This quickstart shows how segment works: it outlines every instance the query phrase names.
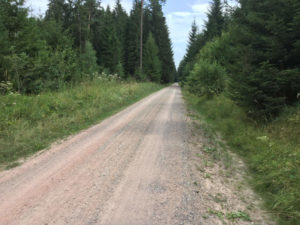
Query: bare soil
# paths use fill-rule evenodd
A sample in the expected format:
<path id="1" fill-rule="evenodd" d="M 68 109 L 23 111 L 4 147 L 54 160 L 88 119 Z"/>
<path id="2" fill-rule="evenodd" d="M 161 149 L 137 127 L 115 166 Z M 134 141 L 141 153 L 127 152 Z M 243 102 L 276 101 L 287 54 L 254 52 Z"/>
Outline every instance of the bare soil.
<path id="1" fill-rule="evenodd" d="M 52 146 L 49 150 L 43 152 L 27 160 L 19 167 L 0 173 L 0 225 L 30 225 L 71 224 L 86 225 L 90 224 L 109 225 L 148 225 L 153 224 L 172 225 L 183 224 L 187 225 L 248 224 L 271 224 L 260 208 L 260 201 L 246 184 L 243 177 L 244 166 L 238 158 L 233 161 L 238 165 L 237 171 L 230 168 L 231 174 L 226 176 L 226 169 L 221 161 L 212 160 L 210 155 L 203 152 L 207 139 L 199 127 L 188 117 L 179 87 L 175 85 L 164 89 L 146 98 L 114 116 L 91 128 Z M 226 213 L 239 211 L 248 213 L 252 221 L 245 221 L 240 218 L 227 218 Z M 235 185 L 242 183 L 242 187 Z"/>

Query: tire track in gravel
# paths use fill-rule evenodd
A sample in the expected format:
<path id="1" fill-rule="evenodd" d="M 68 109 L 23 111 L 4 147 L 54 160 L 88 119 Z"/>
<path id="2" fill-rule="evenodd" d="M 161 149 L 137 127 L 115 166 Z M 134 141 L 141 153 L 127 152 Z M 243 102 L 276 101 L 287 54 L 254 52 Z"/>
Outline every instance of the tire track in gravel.
<path id="1" fill-rule="evenodd" d="M 176 215 L 181 203 L 184 182 L 182 177 L 184 141 L 187 132 L 185 124 L 186 115 L 184 106 L 178 86 L 172 86 L 156 93 L 144 99 L 112 117 L 93 127 L 74 136 L 25 162 L 22 166 L 0 174 L 0 224 L 26 224 L 30 225 L 51 224 L 180 224 Z"/>

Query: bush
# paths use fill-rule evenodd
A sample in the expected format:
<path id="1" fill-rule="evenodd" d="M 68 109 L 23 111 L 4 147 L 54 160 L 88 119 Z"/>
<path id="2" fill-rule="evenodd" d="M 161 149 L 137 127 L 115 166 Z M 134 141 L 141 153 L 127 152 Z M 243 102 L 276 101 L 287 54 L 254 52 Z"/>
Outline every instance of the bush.
<path id="1" fill-rule="evenodd" d="M 211 97 L 215 95 L 218 95 L 224 91 L 225 85 L 225 76 L 226 72 L 224 68 L 222 66 L 215 62 L 211 62 L 204 60 L 200 60 L 199 62 L 194 65 L 194 69 L 192 71 L 190 75 L 187 79 L 187 87 L 190 92 L 198 96 L 204 96 Z"/>

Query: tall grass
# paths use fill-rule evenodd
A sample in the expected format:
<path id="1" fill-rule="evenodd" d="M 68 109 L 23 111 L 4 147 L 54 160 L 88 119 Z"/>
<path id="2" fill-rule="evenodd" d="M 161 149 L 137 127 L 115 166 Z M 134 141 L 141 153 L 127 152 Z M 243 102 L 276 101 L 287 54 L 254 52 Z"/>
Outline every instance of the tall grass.
<path id="1" fill-rule="evenodd" d="M 7 164 L 19 159 L 30 155 L 38 151 L 47 147 L 56 140 L 67 136 L 98 122 L 108 116 L 151 93 L 161 89 L 161 85 L 150 83 L 124 83 L 116 81 L 100 81 L 96 81 L 84 83 L 72 88 L 67 88 L 58 92 L 50 92 L 35 96 L 9 95 L 0 97 L 0 164 Z"/>
<path id="2" fill-rule="evenodd" d="M 247 164 L 252 175 L 251 183 L 255 189 L 264 198 L 268 212 L 278 219 L 278 224 L 289 225 L 298 225 L 300 222 L 300 126 L 300 105 L 286 109 L 279 118 L 272 122 L 266 124 L 262 124 L 249 120 L 244 112 L 231 101 L 223 96 L 216 97 L 212 99 L 200 98 L 196 97 L 185 92 L 185 98 L 190 108 L 198 112 L 211 125 L 213 129 L 219 132 L 232 150 L 239 154 Z"/>

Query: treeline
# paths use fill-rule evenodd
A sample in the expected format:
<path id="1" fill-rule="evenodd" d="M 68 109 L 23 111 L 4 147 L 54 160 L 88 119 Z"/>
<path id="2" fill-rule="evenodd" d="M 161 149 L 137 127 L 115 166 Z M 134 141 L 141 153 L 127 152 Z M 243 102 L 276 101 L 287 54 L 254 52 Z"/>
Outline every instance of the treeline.
<path id="1" fill-rule="evenodd" d="M 168 83 L 173 81 L 176 73 L 173 57 L 173 53 L 167 25 L 162 10 L 163 0 L 148 0 L 144 7 L 144 27 L 143 31 L 144 71 L 139 70 L 141 5 L 141 1 L 135 0 L 129 16 L 122 6 L 120 0 L 117 0 L 114 8 L 102 8 L 100 0 L 49 0 L 48 8 L 44 16 L 39 18 L 29 16 L 29 9 L 24 6 L 24 0 L 0 0 L 0 90 L 1 94 L 13 91 L 29 94 L 39 93 L 44 90 L 55 90 L 65 85 L 93 79 L 101 73 L 110 74 L 116 74 L 124 79 L 147 80 L 157 82 Z"/>
<path id="2" fill-rule="evenodd" d="M 210 97 L 224 93 L 228 96 L 238 105 L 244 108 L 251 117 L 268 120 L 274 118 L 285 106 L 295 103 L 300 96 L 300 0 L 238 0 L 238 7 L 231 7 L 220 0 L 212 0 L 204 30 L 199 32 L 196 23 L 193 24 L 189 39 L 189 44 L 187 52 L 178 69 L 179 78 L 189 91 L 197 95 Z"/>

